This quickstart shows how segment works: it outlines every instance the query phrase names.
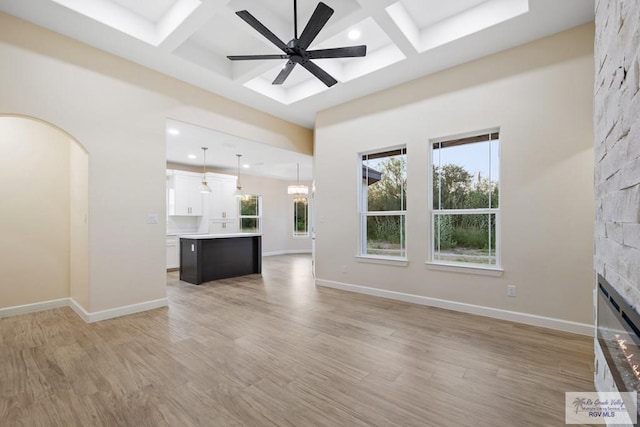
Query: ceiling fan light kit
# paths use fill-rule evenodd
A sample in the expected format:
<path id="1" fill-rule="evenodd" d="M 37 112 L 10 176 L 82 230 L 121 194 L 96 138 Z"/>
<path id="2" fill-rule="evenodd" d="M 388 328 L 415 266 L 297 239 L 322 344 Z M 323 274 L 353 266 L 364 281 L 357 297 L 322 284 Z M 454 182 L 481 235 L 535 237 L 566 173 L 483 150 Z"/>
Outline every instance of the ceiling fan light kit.
<path id="1" fill-rule="evenodd" d="M 329 87 L 337 83 L 336 79 L 311 60 L 315 59 L 361 57 L 366 56 L 366 45 L 313 50 L 307 50 L 310 45 L 335 11 L 321 1 L 316 8 L 300 36 L 298 38 L 297 19 L 297 0 L 294 0 L 294 38 L 286 44 L 250 13 L 246 10 L 235 12 L 238 16 L 280 49 L 285 54 L 249 55 L 243 55 L 227 56 L 231 61 L 247 60 L 287 59 L 287 62 L 271 84 L 278 85 L 283 84 L 294 68 L 296 64 L 300 65 Z"/>

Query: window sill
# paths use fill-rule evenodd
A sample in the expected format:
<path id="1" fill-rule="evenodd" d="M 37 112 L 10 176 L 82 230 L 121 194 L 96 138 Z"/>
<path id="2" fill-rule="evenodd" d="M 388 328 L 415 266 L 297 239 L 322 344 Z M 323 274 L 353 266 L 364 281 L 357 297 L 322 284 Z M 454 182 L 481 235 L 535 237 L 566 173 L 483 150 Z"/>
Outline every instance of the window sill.
<path id="1" fill-rule="evenodd" d="M 401 259 L 395 258 L 385 257 L 365 256 L 361 255 L 356 257 L 356 262 L 387 265 L 400 267 L 404 267 L 408 266 L 409 262 L 407 259 Z"/>
<path id="2" fill-rule="evenodd" d="M 452 264 L 429 262 L 425 262 L 426 268 L 432 270 L 454 272 L 459 273 L 483 275 L 487 276 L 500 277 L 503 275 L 504 271 L 502 268 L 494 267 L 489 267 L 469 266 L 457 264 Z"/>

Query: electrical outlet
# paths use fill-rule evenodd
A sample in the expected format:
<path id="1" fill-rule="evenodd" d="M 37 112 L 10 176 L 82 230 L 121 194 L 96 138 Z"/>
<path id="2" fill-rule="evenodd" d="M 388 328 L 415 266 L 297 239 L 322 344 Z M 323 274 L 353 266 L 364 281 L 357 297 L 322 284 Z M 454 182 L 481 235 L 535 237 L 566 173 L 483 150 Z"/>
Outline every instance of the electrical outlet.
<path id="1" fill-rule="evenodd" d="M 347 265 L 343 265 L 342 268 L 342 273 L 347 273 L 348 271 L 348 267 Z"/>
<path id="2" fill-rule="evenodd" d="M 507 296 L 512 297 L 516 297 L 516 286 L 514 285 L 508 285 L 507 288 Z"/>
<path id="3" fill-rule="evenodd" d="M 147 223 L 148 224 L 158 224 L 159 222 L 159 215 L 157 214 L 148 214 Z"/>

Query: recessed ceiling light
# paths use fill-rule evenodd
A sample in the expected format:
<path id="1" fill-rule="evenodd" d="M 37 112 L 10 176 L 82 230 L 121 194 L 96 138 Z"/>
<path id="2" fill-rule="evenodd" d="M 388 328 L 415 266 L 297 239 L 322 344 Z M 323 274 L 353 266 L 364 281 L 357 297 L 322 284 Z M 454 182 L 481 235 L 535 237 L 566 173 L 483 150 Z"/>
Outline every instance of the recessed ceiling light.
<path id="1" fill-rule="evenodd" d="M 349 30 L 348 37 L 351 40 L 356 40 L 360 38 L 361 34 L 360 30 L 354 29 L 350 31 Z"/>
<path id="2" fill-rule="evenodd" d="M 193 154 L 189 154 L 188 157 L 190 159 L 196 159 L 197 157 L 197 156 Z"/>
<path id="3" fill-rule="evenodd" d="M 243 164 L 243 168 L 247 169 L 251 167 L 250 166 L 249 164 Z"/>
<path id="4" fill-rule="evenodd" d="M 177 129 L 171 128 L 170 130 L 169 128 L 167 132 L 171 135 L 172 135 L 176 136 L 180 134 L 180 131 Z"/>

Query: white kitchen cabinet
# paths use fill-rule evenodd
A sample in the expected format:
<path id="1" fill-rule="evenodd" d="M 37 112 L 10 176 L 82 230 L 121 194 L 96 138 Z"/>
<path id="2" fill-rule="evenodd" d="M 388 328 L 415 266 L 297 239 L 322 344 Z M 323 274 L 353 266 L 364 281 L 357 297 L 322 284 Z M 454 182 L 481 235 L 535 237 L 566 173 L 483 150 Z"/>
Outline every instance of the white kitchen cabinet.
<path id="1" fill-rule="evenodd" d="M 168 175 L 168 214 L 176 216 L 203 216 L 203 195 L 199 190 L 202 180 L 201 175 L 188 172 L 178 171 L 171 171 Z"/>
<path id="2" fill-rule="evenodd" d="M 218 234 L 235 233 L 239 232 L 238 220 L 211 220 L 209 227 L 209 234 Z"/>
<path id="3" fill-rule="evenodd" d="M 179 268 L 180 267 L 179 254 L 179 238 L 176 236 L 166 236 L 166 256 L 167 270 Z"/>
<path id="4" fill-rule="evenodd" d="M 207 174 L 207 178 L 212 189 L 210 208 L 210 219 L 225 222 L 236 222 L 238 215 L 238 204 L 237 199 L 234 195 L 236 188 L 236 176 L 217 174 Z"/>

